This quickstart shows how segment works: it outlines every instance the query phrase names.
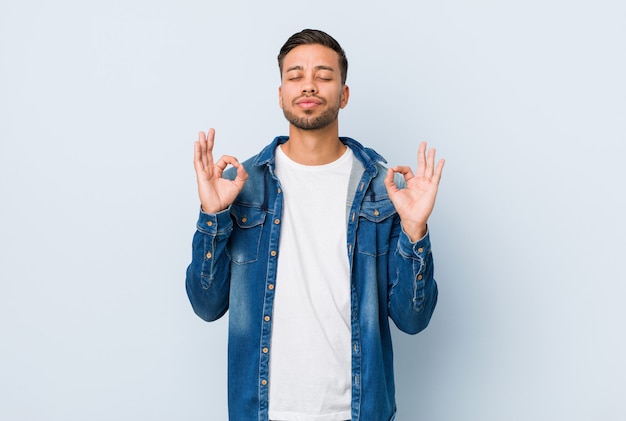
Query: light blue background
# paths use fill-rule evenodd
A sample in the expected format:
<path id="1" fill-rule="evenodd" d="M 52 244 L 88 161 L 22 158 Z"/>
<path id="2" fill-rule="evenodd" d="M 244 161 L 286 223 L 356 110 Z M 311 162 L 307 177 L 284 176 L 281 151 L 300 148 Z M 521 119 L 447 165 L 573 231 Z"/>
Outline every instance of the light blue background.
<path id="1" fill-rule="evenodd" d="M 308 26 L 325 30 L 340 40 L 348 55 L 351 102 L 341 114 L 341 134 L 354 137 L 385 155 L 392 164 L 414 164 L 418 142 L 427 139 L 447 161 L 437 205 L 430 225 L 441 299 L 429 329 L 415 337 L 395 333 L 398 420 L 626 420 L 625 254 L 626 30 L 626 6 L 618 0 L 580 1 L 553 0 L 400 2 L 335 1 L 287 2 L 1 0 L 0 17 L 0 420 L 226 420 L 226 319 L 207 325 L 193 314 L 184 292 L 184 271 L 189 261 L 198 205 L 192 161 L 193 142 L 199 130 L 217 127 L 216 153 L 247 157 L 288 129 L 277 104 L 278 71 L 274 57 L 288 36 Z"/>

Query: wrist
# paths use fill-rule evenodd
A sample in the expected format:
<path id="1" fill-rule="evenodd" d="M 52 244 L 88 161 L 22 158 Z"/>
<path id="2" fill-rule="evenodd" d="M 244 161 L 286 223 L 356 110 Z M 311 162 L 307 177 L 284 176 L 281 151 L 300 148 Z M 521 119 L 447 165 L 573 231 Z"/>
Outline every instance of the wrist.
<path id="1" fill-rule="evenodd" d="M 426 235 L 427 231 L 427 223 L 422 223 L 406 222 L 402 221 L 401 224 L 403 232 L 408 236 L 409 240 L 413 243 L 421 239 Z"/>
<path id="2" fill-rule="evenodd" d="M 215 206 L 207 205 L 201 203 L 201 210 L 203 213 L 210 214 L 215 214 L 220 212 L 226 209 L 227 208 L 220 208 Z"/>

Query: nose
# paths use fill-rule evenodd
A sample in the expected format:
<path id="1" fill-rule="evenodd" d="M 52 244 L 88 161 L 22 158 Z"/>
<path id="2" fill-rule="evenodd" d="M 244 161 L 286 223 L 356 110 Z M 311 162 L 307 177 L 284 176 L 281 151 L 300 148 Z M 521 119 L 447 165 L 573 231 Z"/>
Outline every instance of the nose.
<path id="1" fill-rule="evenodd" d="M 302 81 L 302 87 L 301 85 L 303 95 L 314 95 L 316 92 L 316 88 L 315 81 L 313 76 L 308 76 L 308 74 L 306 78 L 305 76 Z"/>

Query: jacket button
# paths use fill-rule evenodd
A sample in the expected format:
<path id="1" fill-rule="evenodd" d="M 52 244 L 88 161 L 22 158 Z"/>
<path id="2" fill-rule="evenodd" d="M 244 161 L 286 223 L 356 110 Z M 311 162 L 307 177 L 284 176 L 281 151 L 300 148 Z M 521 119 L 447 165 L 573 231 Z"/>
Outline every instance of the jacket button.
<path id="1" fill-rule="evenodd" d="M 208 221 L 205 223 L 209 226 L 212 226 L 213 224 L 213 222 L 212 221 Z"/>
<path id="2" fill-rule="evenodd" d="M 206 259 L 210 259 L 212 257 L 212 253 L 209 251 L 208 253 L 207 251 L 206 258 Z"/>
<path id="3" fill-rule="evenodd" d="M 424 251 L 423 248 L 419 247 L 417 251 L 419 252 L 417 253 L 422 253 Z"/>
<path id="4" fill-rule="evenodd" d="M 268 287 L 268 289 L 273 290 L 274 289 L 274 285 L 273 284 L 269 284 Z"/>
<path id="5" fill-rule="evenodd" d="M 267 385 L 268 381 L 267 383 L 267 380 L 263 379 L 261 382 L 261 383 L 263 386 Z"/>
<path id="6" fill-rule="evenodd" d="M 280 218 L 279 220 L 278 218 L 274 220 L 274 224 L 278 225 L 279 223 L 280 225 Z"/>
<path id="7" fill-rule="evenodd" d="M 423 278 L 423 277 L 421 274 L 417 276 L 417 280 L 422 280 Z"/>
<path id="8" fill-rule="evenodd" d="M 264 317 L 264 321 L 267 322 L 271 321 L 270 320 L 270 316 L 265 315 L 267 316 Z"/>
<path id="9" fill-rule="evenodd" d="M 274 250 L 273 249 L 270 253 L 272 257 L 275 257 L 277 254 L 278 253 Z"/>
<path id="10" fill-rule="evenodd" d="M 267 347 L 264 347 L 262 350 L 263 353 L 266 354 L 270 351 L 269 350 Z"/>
<path id="11" fill-rule="evenodd" d="M 376 208 L 376 210 L 374 210 L 374 216 L 379 216 L 379 212 Z"/>

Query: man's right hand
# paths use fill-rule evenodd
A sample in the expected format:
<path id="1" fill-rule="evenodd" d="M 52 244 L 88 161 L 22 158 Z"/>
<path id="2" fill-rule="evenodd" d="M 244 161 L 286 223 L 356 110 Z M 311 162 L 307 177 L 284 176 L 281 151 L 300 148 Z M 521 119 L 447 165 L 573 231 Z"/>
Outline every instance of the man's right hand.
<path id="1" fill-rule="evenodd" d="M 248 177 L 246 170 L 238 161 L 235 157 L 224 155 L 216 162 L 214 162 L 212 153 L 214 142 L 215 131 L 212 127 L 207 134 L 200 132 L 198 139 L 194 145 L 194 164 L 197 180 L 199 197 L 201 202 L 202 210 L 206 213 L 216 213 L 225 209 L 232 204 L 236 197 L 242 189 Z M 229 164 L 237 169 L 237 175 L 234 180 L 230 180 L 222 178 L 223 172 Z"/>

